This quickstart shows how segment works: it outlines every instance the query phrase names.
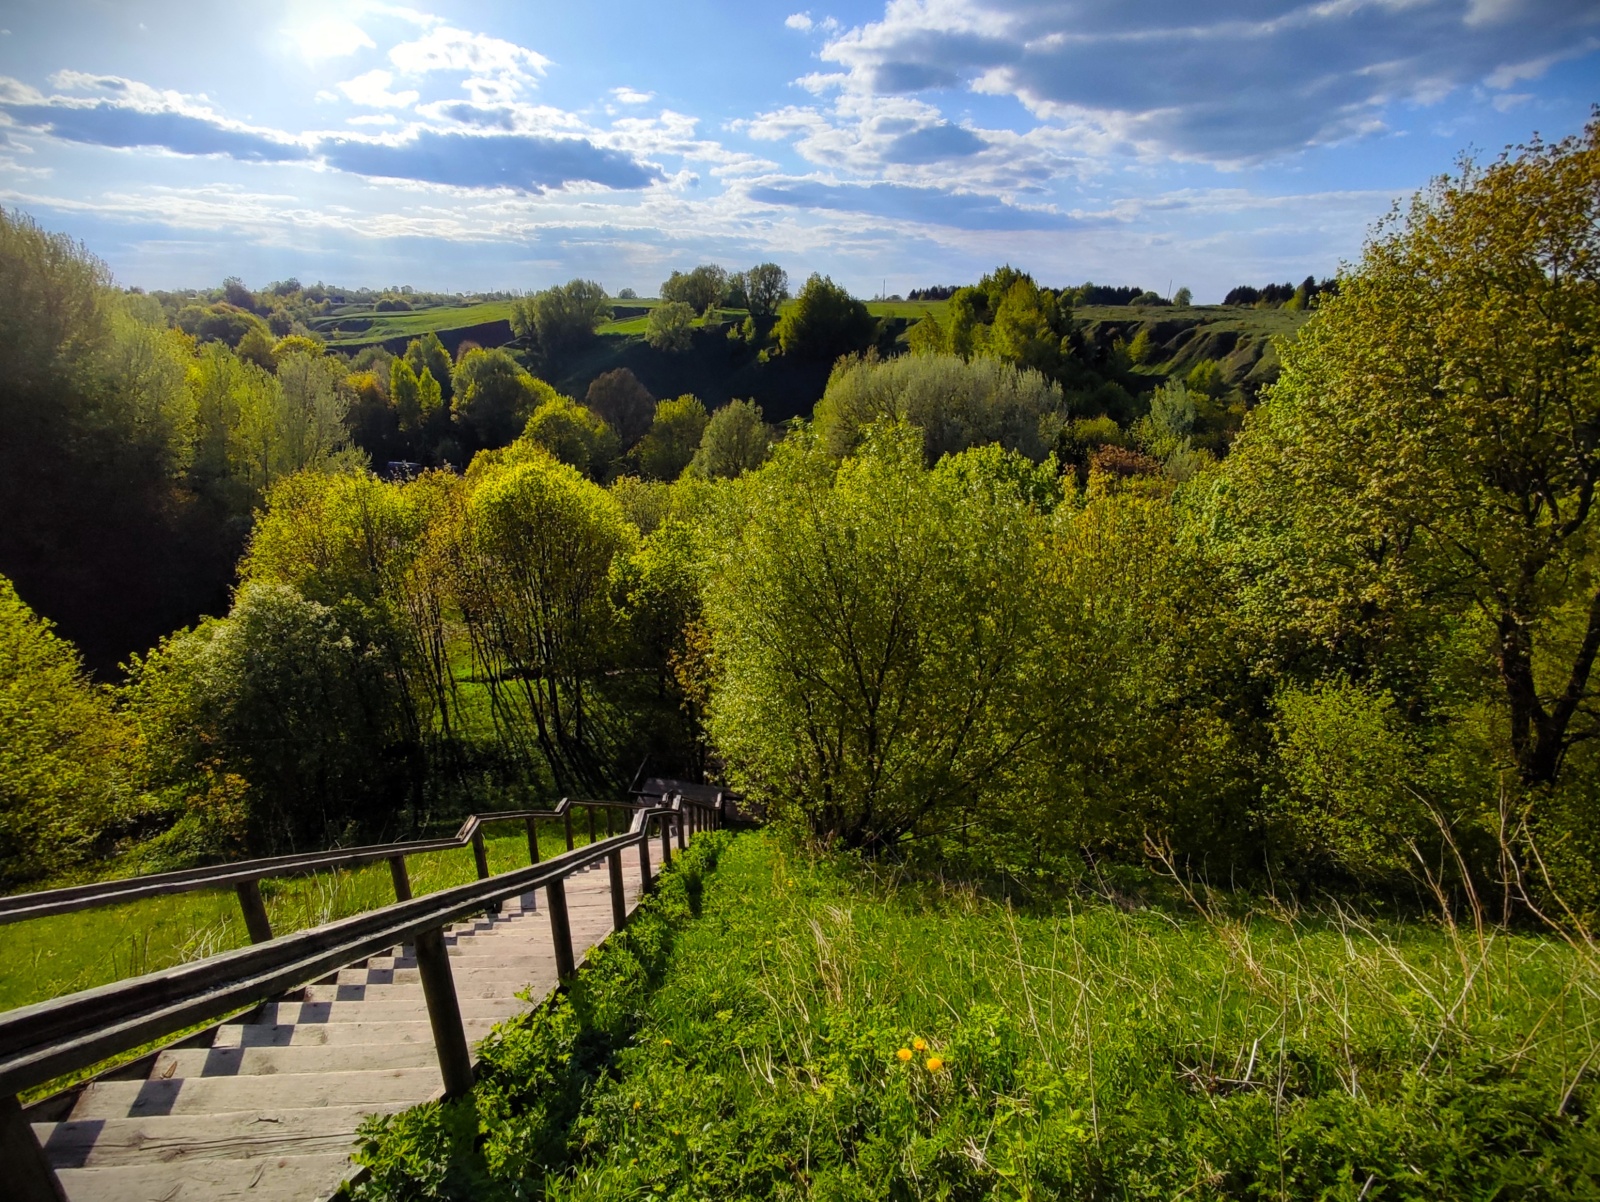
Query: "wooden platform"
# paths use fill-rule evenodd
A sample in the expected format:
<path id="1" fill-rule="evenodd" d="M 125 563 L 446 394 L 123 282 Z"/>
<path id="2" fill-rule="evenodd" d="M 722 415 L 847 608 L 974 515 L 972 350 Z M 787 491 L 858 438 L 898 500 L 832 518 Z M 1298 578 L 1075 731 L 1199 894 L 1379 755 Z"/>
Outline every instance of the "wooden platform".
<path id="1" fill-rule="evenodd" d="M 85 1086 L 65 1121 L 33 1125 L 70 1202 L 195 1202 L 240 1198 L 302 1202 L 330 1197 L 354 1169 L 349 1158 L 356 1130 L 366 1115 L 395 1112 L 440 1095 L 441 1079 L 415 960 L 409 947 L 398 947 L 260 1008 L 246 1020 L 219 1025 L 204 1038 L 161 1052 L 143 1079 L 100 1079 Z M 452 973 L 469 1039 L 482 1040 L 494 1025 L 545 999 L 558 983 L 545 899 L 533 893 L 505 904 L 501 911 L 447 931 Z M 574 952 L 580 958 L 613 930 L 608 870 L 604 862 L 567 880 L 566 893 Z M 624 856 L 624 878 L 630 912 L 641 892 L 637 856 Z"/>

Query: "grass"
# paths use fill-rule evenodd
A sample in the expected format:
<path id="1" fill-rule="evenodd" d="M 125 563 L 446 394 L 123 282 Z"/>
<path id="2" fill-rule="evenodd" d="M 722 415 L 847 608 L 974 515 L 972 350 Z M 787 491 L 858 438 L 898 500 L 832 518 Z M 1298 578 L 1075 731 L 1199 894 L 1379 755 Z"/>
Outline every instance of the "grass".
<path id="1" fill-rule="evenodd" d="M 379 312 L 375 310 L 346 309 L 317 320 L 312 327 L 329 340 L 329 345 L 348 348 L 380 342 L 393 338 L 419 336 L 430 331 L 446 331 L 510 319 L 514 301 L 490 301 L 458 306 L 438 306 L 398 312 Z M 370 322 L 364 329 L 349 329 L 349 325 L 358 322 Z"/>
<path id="2" fill-rule="evenodd" d="M 0 928 L 5 950 L 0 959 L 0 1010 L 26 1005 L 180 964 L 245 945 L 249 939 L 232 889 L 175 894 L 105 908 L 29 920 Z M 393 903 L 393 882 L 385 862 L 352 870 L 262 881 L 262 891 L 274 932 L 283 935 Z M 471 847 L 407 857 L 413 894 L 420 896 L 477 879 Z M 529 863 L 525 833 L 518 825 L 485 839 L 491 873 L 503 872 Z M 540 822 L 540 857 L 548 858 L 567 850 L 561 823 Z M 579 813 L 573 822 L 576 843 L 588 843 L 587 818 Z"/>
<path id="3" fill-rule="evenodd" d="M 512 1071 L 487 1077 L 468 1111 L 433 1111 L 432 1123 L 402 1120 L 368 1152 L 392 1170 L 367 1197 L 966 1199 L 1540 1199 L 1600 1197 L 1600 1137 L 1593 1126 L 1600 964 L 1588 944 L 1425 922 L 1372 922 L 1340 909 L 1296 914 L 1262 905 L 1232 918 L 1212 908 L 1178 915 L 1079 898 L 1042 913 L 1021 913 L 957 887 L 879 880 L 860 870 L 798 857 L 770 835 L 738 837 L 704 883 L 700 920 L 684 925 L 648 989 L 635 982 L 619 1005 L 637 1013 L 627 1040 L 587 1067 L 581 1105 L 561 1133 Z M 459 1188 L 462 1157 L 476 1157 L 472 1188 Z M 438 1134 L 453 1122 L 471 1136 L 453 1145 Z M 483 1150 L 534 1148 L 521 1158 Z"/>

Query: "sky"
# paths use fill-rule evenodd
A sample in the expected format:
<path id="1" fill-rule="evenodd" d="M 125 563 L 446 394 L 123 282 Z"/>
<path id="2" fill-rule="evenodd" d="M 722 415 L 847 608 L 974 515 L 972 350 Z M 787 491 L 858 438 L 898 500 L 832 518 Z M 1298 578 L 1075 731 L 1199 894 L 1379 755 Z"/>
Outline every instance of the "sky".
<path id="1" fill-rule="evenodd" d="M 1486 158 L 1537 133 L 1551 140 L 1580 131 L 1600 97 L 1600 4 L 1592 0 L 1210 0 L 860 0 L 802 9 L 792 0 L 608 0 L 604 3 L 289 0 L 277 6 L 136 0 L 5 0 L 0 5 L 0 202 L 85 242 L 123 283 L 149 289 L 212 286 L 233 275 L 258 288 L 278 279 L 460 291 L 533 290 L 579 276 L 652 296 L 672 269 L 778 261 L 797 282 L 815 270 L 867 297 L 974 279 L 1007 262 L 1056 287 L 1090 280 L 1218 301 L 1231 286 L 1328 275 L 1357 258 L 1372 223 L 1468 152 Z"/>

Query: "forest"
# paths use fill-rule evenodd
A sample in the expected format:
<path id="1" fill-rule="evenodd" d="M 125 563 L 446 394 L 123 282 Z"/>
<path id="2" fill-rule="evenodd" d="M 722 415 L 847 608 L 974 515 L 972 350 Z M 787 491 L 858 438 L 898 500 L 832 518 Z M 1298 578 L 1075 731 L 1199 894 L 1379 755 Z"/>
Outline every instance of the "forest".
<path id="1" fill-rule="evenodd" d="M 1034 994 L 974 1001 L 953 1056 L 988 1076 L 937 1101 L 943 1056 L 915 1049 L 932 1094 L 849 1059 L 902 1040 L 863 980 L 833 980 L 785 1037 L 834 1047 L 839 1063 L 806 1062 L 835 1144 L 837 1196 L 867 1196 L 875 1162 L 839 1098 L 874 1098 L 864 1129 L 922 1131 L 930 1178 L 975 1198 L 1022 1173 L 1040 1198 L 1098 1173 L 1108 1196 L 1176 1196 L 1175 1165 L 1235 1165 L 1197 1193 L 1320 1197 L 1579 1196 L 1598 1187 L 1588 1061 L 1540 1059 L 1539 1024 L 1588 1029 L 1564 1007 L 1594 1001 L 1592 924 L 1600 913 L 1600 516 L 1600 120 L 1576 138 L 1527 146 L 1438 180 L 1372 230 L 1362 257 L 1331 279 L 1235 288 L 1223 310 L 1291 322 L 1264 353 L 1194 358 L 1191 296 L 1049 286 L 1008 265 L 970 286 L 928 289 L 916 321 L 883 317 L 820 275 L 793 288 L 779 266 L 675 272 L 650 303 L 583 281 L 507 298 L 508 344 L 447 348 L 436 333 L 344 353 L 312 327 L 341 292 L 296 282 L 183 296 L 120 289 L 90 252 L 14 211 L 0 214 L 0 574 L 0 883 L 6 890 L 435 831 L 469 810 L 624 791 L 639 769 L 729 785 L 770 816 L 765 842 L 727 845 L 723 926 L 700 933 L 666 905 L 657 921 L 701 942 L 752 922 L 767 880 L 813 917 L 786 947 L 821 940 L 841 907 L 884 907 L 876 954 L 913 982 L 917 955 L 918 890 L 974 889 L 924 902 L 975 948 L 1048 936 L 976 908 L 996 890 L 1026 907 L 1100 897 L 1102 933 L 1148 959 L 1072 970 L 1101 981 L 1166 980 L 1190 957 L 1204 990 L 1256 989 L 1300 971 L 1334 989 L 1338 948 L 1369 938 L 1377 991 L 1435 996 L 1382 948 L 1391 914 L 1433 924 L 1445 963 L 1490 928 L 1533 933 L 1569 966 L 1505 1005 L 1473 994 L 1477 972 L 1503 989 L 1519 972 L 1485 950 L 1426 1036 L 1490 1116 L 1528 1129 L 1420 1174 L 1445 1192 L 1368 1186 L 1318 1140 L 1384 1143 L 1378 1110 L 1334 1114 L 1362 1062 L 1401 1127 L 1456 1102 L 1426 1092 L 1411 1020 L 1380 1016 L 1347 1067 L 1277 1061 L 1279 1103 L 1294 1079 L 1304 1182 L 1285 1185 L 1286 1128 L 1241 1063 L 1171 1095 L 1169 1121 L 1189 1132 L 1195 1096 L 1233 1107 L 1227 1141 L 1145 1152 L 1133 1080 L 1167 1054 L 1126 1043 L 1117 1113 L 1048 1100 L 1032 1032 L 1014 1025 Z M 520 1139 L 556 1139 L 570 1196 L 611 1196 L 643 1168 L 712 1197 L 773 1192 L 798 1169 L 695 1161 L 667 1119 L 630 1128 L 627 1072 L 542 1135 L 509 1080 L 544 1052 L 539 1027 L 503 1045 L 478 1143 L 458 1146 L 439 1108 L 373 1129 L 374 1196 L 471 1196 L 536 1169 Z M 669 356 L 711 339 L 771 371 L 815 370 L 826 380 L 810 414 L 774 424 L 755 401 L 656 396 L 626 367 L 596 374 L 580 398 L 555 387 L 612 322 L 632 320 L 634 343 Z M 738 946 L 693 982 L 663 959 L 669 940 L 590 975 L 599 1039 L 644 984 L 696 998 L 752 994 Z M 1252 932 L 1251 899 L 1340 914 L 1344 943 Z M 1200 916 L 1208 950 L 1126 912 L 1163 898 Z M 971 1154 L 1005 1124 L 973 1099 L 1032 1090 L 1009 1120 L 1057 1126 Z M 1472 1172 L 1537 1152 L 1548 1178 L 1499 1195 Z M 764 1140 L 794 1141 L 802 1116 L 731 1099 Z M 426 1193 L 407 1146 L 455 1146 Z M 1528 1034 L 1477 1042 L 1475 1006 Z M 670 1050 L 624 1061 L 667 1090 Z M 1520 1056 L 1565 1087 L 1523 1097 Z M 391 314 L 438 298 L 358 296 Z M 1272 1149 L 1227 1143 L 1268 1124 Z M 714 1022 L 761 1026 L 742 1002 Z"/>

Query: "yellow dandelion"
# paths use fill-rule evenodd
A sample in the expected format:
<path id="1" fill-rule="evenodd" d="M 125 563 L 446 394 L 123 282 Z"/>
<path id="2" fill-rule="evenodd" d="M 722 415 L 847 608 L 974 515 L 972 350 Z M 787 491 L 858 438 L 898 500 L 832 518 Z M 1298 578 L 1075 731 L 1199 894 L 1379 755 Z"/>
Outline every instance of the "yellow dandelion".
<path id="1" fill-rule="evenodd" d="M 896 1053 L 898 1059 L 902 1062 L 906 1062 L 911 1060 L 913 1054 L 911 1049 L 902 1047 Z"/>
<path id="2" fill-rule="evenodd" d="M 913 1040 L 912 1046 L 917 1051 L 926 1051 L 928 1047 L 927 1041 L 919 1037 Z"/>
<path id="3" fill-rule="evenodd" d="M 927 1059 L 926 1064 L 926 1068 L 931 1072 L 937 1072 L 945 1066 L 942 1058 L 935 1056 Z"/>
<path id="4" fill-rule="evenodd" d="M 642 1103 L 636 1100 L 633 1104 L 633 1110 L 636 1111 L 640 1110 Z"/>
<path id="5" fill-rule="evenodd" d="M 662 1042 L 663 1044 L 669 1046 L 672 1044 L 672 1040 L 669 1038 L 663 1038 Z"/>

